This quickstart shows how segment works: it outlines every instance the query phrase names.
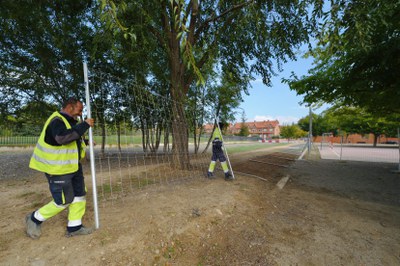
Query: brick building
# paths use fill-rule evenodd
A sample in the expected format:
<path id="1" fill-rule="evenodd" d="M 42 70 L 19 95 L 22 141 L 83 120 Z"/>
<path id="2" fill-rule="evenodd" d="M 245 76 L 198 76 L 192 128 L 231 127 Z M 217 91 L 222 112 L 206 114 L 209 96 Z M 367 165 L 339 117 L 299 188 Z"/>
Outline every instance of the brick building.
<path id="1" fill-rule="evenodd" d="M 270 121 L 270 120 L 263 121 L 244 122 L 246 123 L 244 124 L 248 127 L 250 136 L 257 136 L 263 139 L 270 139 L 274 136 L 279 136 L 280 134 L 280 129 L 279 122 L 278 120 L 274 120 Z M 228 129 L 232 135 L 233 133 L 234 135 L 239 133 L 242 126 L 242 123 L 236 123 L 232 126 Z"/>
<path id="2" fill-rule="evenodd" d="M 249 130 L 249 136 L 257 136 L 263 139 L 270 139 L 274 136 L 279 136 L 280 134 L 279 120 L 271 120 L 273 121 L 268 120 L 264 121 L 260 121 L 246 122 L 245 123 Z M 242 125 L 241 121 L 240 123 L 230 124 L 226 131 L 226 133 L 231 135 L 235 135 L 239 134 Z M 205 133 L 211 133 L 213 128 L 213 124 L 206 124 L 203 128 Z"/>

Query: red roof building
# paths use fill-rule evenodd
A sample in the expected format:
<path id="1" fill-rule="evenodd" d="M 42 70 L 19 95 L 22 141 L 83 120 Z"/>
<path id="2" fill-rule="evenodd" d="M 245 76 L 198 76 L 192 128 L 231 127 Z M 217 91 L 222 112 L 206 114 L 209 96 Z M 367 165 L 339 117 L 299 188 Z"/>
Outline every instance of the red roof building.
<path id="1" fill-rule="evenodd" d="M 271 136 L 279 136 L 280 132 L 279 121 L 277 120 L 273 120 L 271 121 L 269 120 L 263 121 L 245 122 L 245 125 L 248 127 L 250 136 L 260 136 L 258 137 L 265 139 L 269 139 L 273 137 Z M 239 133 L 242 126 L 242 123 L 235 123 L 230 129 L 229 127 L 230 133 L 234 134 L 238 134 Z"/>
<path id="2" fill-rule="evenodd" d="M 211 134 L 213 130 L 214 124 L 205 124 L 203 127 L 203 132 L 206 133 Z"/>
<path id="3" fill-rule="evenodd" d="M 267 120 L 268 121 L 263 121 L 245 122 L 245 124 L 249 129 L 249 136 L 258 136 L 263 139 L 269 139 L 273 137 L 271 136 L 279 136 L 280 134 L 280 130 L 279 121 L 277 120 L 271 120 L 273 121 Z M 236 135 L 240 133 L 240 130 L 242 126 L 242 123 L 237 123 L 233 124 L 230 124 L 228 128 L 226 133 L 229 134 Z M 203 129 L 205 133 L 211 133 L 213 129 L 213 124 L 207 124 L 205 125 L 204 125 Z"/>

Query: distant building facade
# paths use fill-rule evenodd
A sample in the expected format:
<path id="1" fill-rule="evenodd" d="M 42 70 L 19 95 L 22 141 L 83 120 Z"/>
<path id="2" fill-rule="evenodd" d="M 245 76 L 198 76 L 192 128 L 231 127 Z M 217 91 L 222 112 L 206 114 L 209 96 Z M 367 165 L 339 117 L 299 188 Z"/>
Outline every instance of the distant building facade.
<path id="1" fill-rule="evenodd" d="M 263 139 L 270 139 L 274 136 L 280 136 L 280 128 L 278 120 L 265 120 L 261 121 L 245 122 L 244 124 L 248 127 L 249 131 L 249 136 L 257 136 Z M 227 134 L 235 135 L 239 134 L 242 126 L 241 121 L 240 123 L 230 124 L 229 125 L 226 131 Z M 204 132 L 210 134 L 213 129 L 213 124 L 206 124 L 203 128 Z"/>
<path id="2" fill-rule="evenodd" d="M 277 120 L 265 120 L 263 121 L 259 121 L 247 122 L 243 123 L 248 127 L 250 136 L 257 136 L 263 139 L 270 139 L 274 136 L 279 136 L 280 134 L 280 130 L 279 121 Z M 240 133 L 240 130 L 242 126 L 242 123 L 236 123 L 230 127 L 230 133 L 235 135 Z"/>
<path id="3" fill-rule="evenodd" d="M 342 138 L 341 136 L 333 136 L 333 134 L 330 136 L 325 137 L 319 136 L 313 137 L 313 142 L 327 142 L 334 143 L 355 144 L 373 144 L 374 142 L 374 134 L 363 134 L 365 135 L 357 134 L 349 134 Z M 397 144 L 399 139 L 395 137 L 389 137 L 384 135 L 380 135 L 377 139 L 377 144 Z"/>

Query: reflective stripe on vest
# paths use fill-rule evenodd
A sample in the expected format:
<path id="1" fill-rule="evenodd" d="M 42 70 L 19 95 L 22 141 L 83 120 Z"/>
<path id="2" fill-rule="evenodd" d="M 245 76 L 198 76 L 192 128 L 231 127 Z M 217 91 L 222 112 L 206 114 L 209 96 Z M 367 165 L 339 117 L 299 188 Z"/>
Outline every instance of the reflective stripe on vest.
<path id="1" fill-rule="evenodd" d="M 63 117 L 59 112 L 54 112 L 49 118 L 46 122 L 44 126 L 41 134 L 30 161 L 29 167 L 31 168 L 48 174 L 57 175 L 73 173 L 78 171 L 79 156 L 78 151 L 78 146 L 75 140 L 71 143 L 59 146 L 53 146 L 46 143 L 44 139 L 45 139 L 46 130 L 51 121 L 55 118 L 60 118 L 64 123 L 67 129 L 71 129 L 71 126 L 65 117 Z"/>
<path id="2" fill-rule="evenodd" d="M 44 164 L 51 165 L 63 165 L 72 164 L 76 164 L 80 161 L 78 160 L 48 160 L 41 158 L 35 154 L 32 155 L 32 156 L 35 160 Z"/>

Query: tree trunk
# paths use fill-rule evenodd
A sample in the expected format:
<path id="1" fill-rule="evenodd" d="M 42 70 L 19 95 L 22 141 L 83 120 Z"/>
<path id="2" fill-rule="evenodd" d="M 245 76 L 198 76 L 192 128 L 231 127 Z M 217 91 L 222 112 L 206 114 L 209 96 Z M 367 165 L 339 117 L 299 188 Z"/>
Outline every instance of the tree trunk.
<path id="1" fill-rule="evenodd" d="M 169 140 L 169 127 L 165 127 L 164 132 L 164 144 L 163 151 L 164 153 L 168 153 L 170 151 Z"/>
<path id="2" fill-rule="evenodd" d="M 190 162 L 188 144 L 188 127 L 184 111 L 184 107 L 182 102 L 174 102 L 173 105 L 173 116 L 172 125 L 173 147 L 173 163 L 175 167 L 178 167 L 183 170 L 189 168 Z"/>
<path id="3" fill-rule="evenodd" d="M 201 127 L 198 129 L 196 126 L 194 129 L 193 139 L 194 141 L 194 154 L 197 154 L 199 150 L 200 146 L 201 136 L 202 132 L 202 128 Z M 199 131 L 200 132 L 197 132 L 197 128 Z"/>
<path id="4" fill-rule="evenodd" d="M 172 151 L 173 161 L 173 165 L 183 170 L 189 169 L 190 163 L 188 144 L 189 139 L 188 124 L 185 113 L 186 95 L 189 85 L 185 83 L 185 70 L 180 53 L 180 44 L 177 40 L 177 33 L 173 30 L 169 39 L 170 53 L 171 79 L 171 84 L 170 89 L 173 102 L 172 103 L 172 127 L 173 147 Z"/>
<path id="5" fill-rule="evenodd" d="M 141 117 L 140 119 L 141 130 L 142 136 L 142 146 L 143 152 L 147 153 L 147 128 L 145 127 L 145 123 Z"/>
<path id="6" fill-rule="evenodd" d="M 106 135 L 106 130 L 105 121 L 103 113 L 99 113 L 98 116 L 99 123 L 101 126 L 101 134 L 102 138 L 101 147 L 101 156 L 104 157 L 105 153 Z"/>
<path id="7" fill-rule="evenodd" d="M 116 124 L 117 130 L 117 142 L 119 153 L 121 153 L 121 127 L 120 122 L 117 122 L 117 126 Z"/>
<path id="8" fill-rule="evenodd" d="M 376 147 L 377 146 L 377 142 L 378 136 L 377 134 L 373 134 L 374 138 L 373 145 L 373 147 Z"/>
<path id="9" fill-rule="evenodd" d="M 207 144 L 202 153 L 205 154 L 208 149 L 212 141 L 212 137 L 216 128 L 216 123 L 215 121 L 213 129 L 209 137 Z"/>

